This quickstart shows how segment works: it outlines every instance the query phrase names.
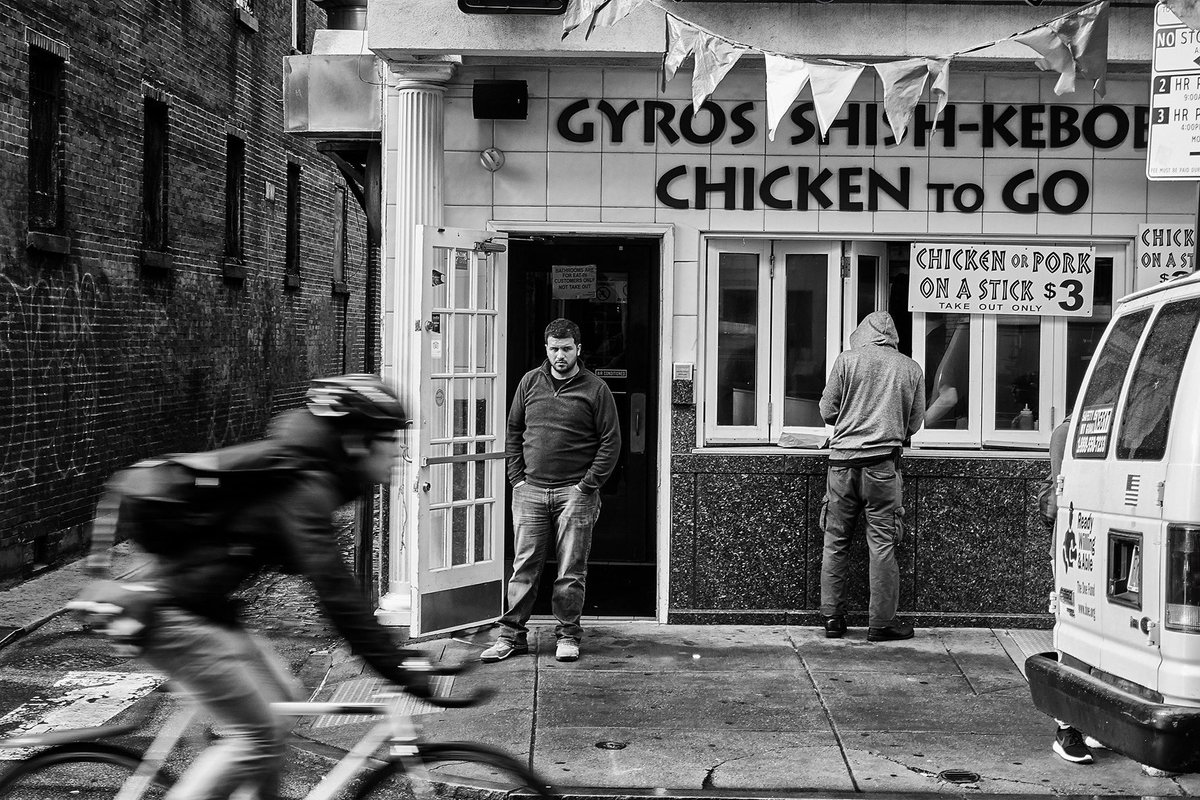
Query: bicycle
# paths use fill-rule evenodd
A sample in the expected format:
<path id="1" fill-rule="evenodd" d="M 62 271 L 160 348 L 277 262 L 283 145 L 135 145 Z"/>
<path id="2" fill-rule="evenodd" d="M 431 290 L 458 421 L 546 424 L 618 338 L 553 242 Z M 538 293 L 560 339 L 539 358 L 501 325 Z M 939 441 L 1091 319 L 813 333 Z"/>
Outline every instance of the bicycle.
<path id="1" fill-rule="evenodd" d="M 401 691 L 380 693 L 373 702 L 284 702 L 271 705 L 282 716 L 355 715 L 380 717 L 306 795 L 303 800 L 330 800 L 359 779 L 351 796 L 356 800 L 371 798 L 439 798 L 456 796 L 455 787 L 472 786 L 519 796 L 553 800 L 557 792 L 531 769 L 503 750 L 472 742 L 424 742 L 415 720 L 400 709 Z M 20 736 L 0 741 L 0 748 L 44 748 L 22 759 L 0 777 L 0 798 L 7 800 L 38 800 L 68 796 L 75 800 L 138 800 L 162 797 L 175 781 L 164 766 L 198 714 L 199 706 L 185 702 L 170 714 L 143 754 L 111 741 L 139 730 L 136 722 Z M 491 693 L 485 689 L 463 698 L 421 697 L 425 702 L 440 708 L 461 708 L 476 704 Z M 422 668 L 434 675 L 460 675 L 467 667 L 405 666 Z M 373 758 L 386 745 L 387 753 L 381 758 Z"/>

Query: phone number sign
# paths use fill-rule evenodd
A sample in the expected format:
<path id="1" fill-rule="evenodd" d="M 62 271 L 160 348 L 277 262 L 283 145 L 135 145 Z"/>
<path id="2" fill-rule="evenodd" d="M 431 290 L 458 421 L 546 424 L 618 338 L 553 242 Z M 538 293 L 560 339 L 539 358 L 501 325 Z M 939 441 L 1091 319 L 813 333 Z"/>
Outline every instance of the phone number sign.
<path id="1" fill-rule="evenodd" d="M 919 312 L 1011 314 L 1042 316 L 1091 317 L 1095 277 L 1095 250 L 1088 247 L 1043 247 L 1008 245 L 917 243 L 911 248 L 908 310 Z"/>
<path id="2" fill-rule="evenodd" d="M 1147 150 L 1146 173 L 1149 180 L 1190 180 L 1200 177 L 1200 33 L 1184 24 L 1165 4 L 1159 2 L 1155 9 L 1151 85 L 1150 126 Z"/>

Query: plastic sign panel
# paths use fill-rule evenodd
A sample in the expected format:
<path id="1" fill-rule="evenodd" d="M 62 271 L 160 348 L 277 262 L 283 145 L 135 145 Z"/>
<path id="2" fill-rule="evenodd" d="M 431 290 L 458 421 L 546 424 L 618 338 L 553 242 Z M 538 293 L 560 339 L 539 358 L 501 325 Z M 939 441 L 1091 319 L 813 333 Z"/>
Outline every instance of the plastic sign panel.
<path id="1" fill-rule="evenodd" d="M 910 265 L 909 310 L 921 312 L 1011 314 L 1046 316 L 1090 317 L 1092 313 L 1095 270 L 1095 251 L 1089 247 L 1042 247 L 1013 245 L 917 243 L 912 246 Z"/>
<path id="2" fill-rule="evenodd" d="M 1135 273 L 1135 290 L 1145 289 L 1166 281 L 1192 273 L 1195 267 L 1193 263 L 1195 247 L 1195 226 L 1176 224 L 1150 224 L 1144 223 L 1139 226 L 1138 235 L 1135 241 L 1137 256 L 1137 265 Z"/>
<path id="3" fill-rule="evenodd" d="M 1200 177 L 1200 33 L 1184 24 L 1164 3 L 1160 2 L 1155 7 L 1151 87 L 1150 129 L 1147 153 L 1147 177 L 1152 180 L 1192 180 Z"/>

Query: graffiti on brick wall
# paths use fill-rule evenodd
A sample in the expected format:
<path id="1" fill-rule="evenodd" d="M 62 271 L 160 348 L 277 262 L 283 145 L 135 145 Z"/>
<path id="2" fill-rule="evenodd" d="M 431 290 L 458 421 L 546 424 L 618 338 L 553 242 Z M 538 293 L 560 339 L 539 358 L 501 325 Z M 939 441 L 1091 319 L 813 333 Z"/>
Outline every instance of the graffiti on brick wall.
<path id="1" fill-rule="evenodd" d="M 0 406 L 0 486 L 48 476 L 81 476 L 88 468 L 96 441 L 97 405 L 101 393 L 97 377 L 102 321 L 108 293 L 106 279 L 85 273 L 74 281 L 54 282 L 39 279 L 23 284 L 0 274 L 0 396 L 5 400 Z"/>

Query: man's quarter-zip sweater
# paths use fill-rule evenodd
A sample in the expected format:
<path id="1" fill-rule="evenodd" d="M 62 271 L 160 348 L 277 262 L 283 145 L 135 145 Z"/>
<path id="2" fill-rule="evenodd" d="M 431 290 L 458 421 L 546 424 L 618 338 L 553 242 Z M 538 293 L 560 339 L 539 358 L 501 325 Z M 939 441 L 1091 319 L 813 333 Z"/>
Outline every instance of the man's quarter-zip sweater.
<path id="1" fill-rule="evenodd" d="M 549 488 L 579 484 L 584 492 L 591 493 L 600 488 L 615 468 L 621 449 L 621 437 L 614 397 L 604 381 L 583 366 L 556 391 L 552 382 L 549 361 L 539 367 L 525 374 L 517 387 L 508 418 L 506 441 L 506 465 L 508 482 L 514 486 L 524 479 L 534 486 Z"/>

